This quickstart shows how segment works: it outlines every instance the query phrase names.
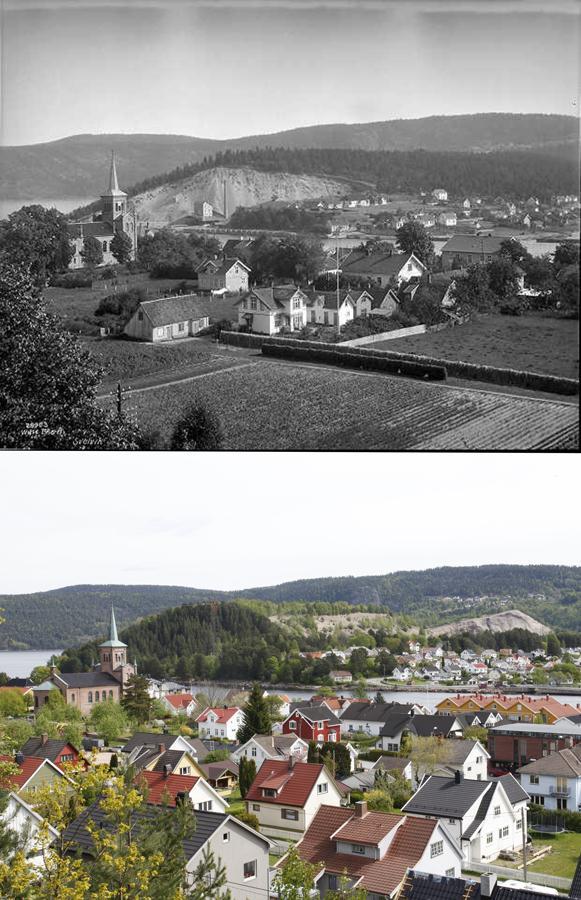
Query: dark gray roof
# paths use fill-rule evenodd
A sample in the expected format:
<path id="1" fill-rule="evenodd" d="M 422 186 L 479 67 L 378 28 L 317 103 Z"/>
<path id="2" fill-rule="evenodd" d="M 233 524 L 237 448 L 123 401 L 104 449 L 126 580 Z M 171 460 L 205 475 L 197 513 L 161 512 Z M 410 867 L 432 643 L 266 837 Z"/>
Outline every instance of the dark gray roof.
<path id="1" fill-rule="evenodd" d="M 176 736 L 162 733 L 140 732 L 135 732 L 126 744 L 122 747 L 122 752 L 129 753 L 138 747 L 145 746 L 157 748 L 160 744 L 164 744 L 167 748 Z"/>
<path id="2" fill-rule="evenodd" d="M 392 712 L 391 714 L 387 714 L 385 717 L 383 726 L 379 733 L 383 737 L 394 737 L 401 733 L 404 729 L 408 728 L 414 717 L 412 715 L 400 712 Z"/>
<path id="3" fill-rule="evenodd" d="M 405 715 L 410 715 L 413 707 L 402 704 L 388 703 L 351 703 L 343 714 L 342 718 L 346 720 L 382 722 L 386 721 L 388 717 L 394 714 Z"/>
<path id="4" fill-rule="evenodd" d="M 383 755 L 380 756 L 372 767 L 373 771 L 377 770 L 390 771 L 396 770 L 403 771 L 410 762 L 410 759 L 405 757 L 394 757 Z"/>
<path id="5" fill-rule="evenodd" d="M 20 749 L 20 751 L 26 757 L 33 756 L 39 758 L 45 758 L 54 762 L 63 749 L 69 745 L 67 741 L 60 739 L 48 739 L 43 745 L 41 736 L 33 736 L 28 739 Z"/>
<path id="6" fill-rule="evenodd" d="M 329 721 L 332 725 L 340 724 L 340 721 L 326 705 L 302 705 L 293 709 L 293 712 L 297 710 L 307 719 L 312 722 L 319 721 Z"/>
<path id="7" fill-rule="evenodd" d="M 493 254 L 499 252 L 501 243 L 504 239 L 502 237 L 483 235 L 457 234 L 452 236 L 442 248 L 441 252 L 466 252 L 480 254 Z"/>
<path id="8" fill-rule="evenodd" d="M 419 736 L 425 737 L 440 734 L 446 737 L 456 723 L 456 716 L 428 715 L 414 715 L 409 726 L 410 730 Z"/>
<path id="9" fill-rule="evenodd" d="M 138 308 L 144 312 L 154 327 L 161 326 L 208 317 L 207 304 L 200 296 L 181 296 L 161 298 L 153 300 L 143 301 Z"/>
<path id="10" fill-rule="evenodd" d="M 408 802 L 402 808 L 402 812 L 462 818 L 475 803 L 481 800 L 485 792 L 490 789 L 490 782 L 473 779 L 462 779 L 457 784 L 454 777 L 437 776 L 433 775 L 427 778 Z"/>
<path id="11" fill-rule="evenodd" d="M 457 878 L 435 875 L 421 872 L 412 871 L 407 872 L 401 891 L 398 895 L 398 900 L 480 900 L 481 895 L 479 882 Z"/>
<path id="12" fill-rule="evenodd" d="M 69 850 L 73 852 L 79 850 L 84 854 L 91 854 L 93 843 L 86 826 L 88 821 L 93 822 L 97 827 L 113 831 L 115 826 L 107 820 L 105 813 L 100 809 L 99 800 L 95 802 L 85 810 L 66 828 L 62 835 L 65 845 L 70 845 Z M 191 859 L 228 817 L 222 813 L 195 811 L 196 830 L 183 841 L 184 852 L 187 860 Z M 137 824 L 137 829 L 147 823 L 153 823 L 158 816 L 165 812 L 175 812 L 175 808 L 170 807 L 166 808 L 154 805 L 146 805 L 140 810 L 135 812 L 132 817 Z"/>
<path id="13" fill-rule="evenodd" d="M 107 673 L 96 672 L 76 673 L 58 673 L 58 678 L 65 682 L 69 688 L 81 688 L 100 687 L 119 686 L 120 682 L 111 675 Z"/>
<path id="14" fill-rule="evenodd" d="M 493 900 L 543 900 L 548 896 L 544 893 L 540 893 L 531 888 L 508 888 L 498 884 L 495 889 L 493 895 Z M 570 900 L 573 895 L 569 895 Z"/>
<path id="15" fill-rule="evenodd" d="M 497 782 L 502 785 L 506 793 L 511 804 L 530 799 L 529 795 L 524 789 L 516 778 L 510 773 L 506 774 L 506 775 L 495 778 L 489 778 L 490 781 Z"/>
<path id="16" fill-rule="evenodd" d="M 188 746 L 192 748 L 192 753 L 198 762 L 202 762 L 210 751 L 207 748 L 203 741 L 198 738 L 183 737 L 183 739 L 187 742 Z"/>
<path id="17" fill-rule="evenodd" d="M 157 772 L 163 772 L 166 765 L 171 766 L 172 772 L 180 760 L 183 756 L 185 751 L 177 749 L 179 750 L 167 750 L 160 755 L 154 766 L 152 771 Z"/>

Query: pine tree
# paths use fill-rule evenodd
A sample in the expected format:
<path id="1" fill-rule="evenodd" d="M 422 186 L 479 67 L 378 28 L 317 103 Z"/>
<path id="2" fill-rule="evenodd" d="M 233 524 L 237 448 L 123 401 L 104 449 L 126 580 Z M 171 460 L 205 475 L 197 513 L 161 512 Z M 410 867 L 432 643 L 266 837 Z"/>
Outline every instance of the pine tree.
<path id="1" fill-rule="evenodd" d="M 244 799 L 256 775 L 256 765 L 254 760 L 241 756 L 239 768 L 239 785 L 241 797 Z"/>
<path id="2" fill-rule="evenodd" d="M 134 674 L 128 680 L 121 703 L 127 715 L 134 719 L 139 723 L 147 723 L 151 717 L 153 701 L 148 692 L 148 682 L 147 677 Z"/>
<path id="3" fill-rule="evenodd" d="M 261 685 L 255 682 L 250 693 L 248 700 L 243 710 L 243 723 L 238 731 L 237 736 L 239 743 L 244 744 L 255 734 L 271 734 L 272 725 L 269 707 L 263 695 L 263 691 Z"/>

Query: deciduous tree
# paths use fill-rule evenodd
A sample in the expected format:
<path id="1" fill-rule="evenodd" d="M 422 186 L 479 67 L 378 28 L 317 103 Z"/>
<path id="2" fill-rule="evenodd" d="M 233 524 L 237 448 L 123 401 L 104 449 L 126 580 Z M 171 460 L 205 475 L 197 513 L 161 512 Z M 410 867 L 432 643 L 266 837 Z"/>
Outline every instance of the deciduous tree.
<path id="1" fill-rule="evenodd" d="M 419 222 L 413 220 L 405 223 L 396 232 L 396 237 L 397 245 L 402 252 L 413 253 L 425 265 L 429 267 L 433 264 L 434 245 L 425 227 Z"/>
<path id="2" fill-rule="evenodd" d="M 175 425 L 170 444 L 170 450 L 216 450 L 221 448 L 223 441 L 222 428 L 216 415 L 201 401 L 195 401 L 187 406 L 182 416 Z"/>
<path id="3" fill-rule="evenodd" d="M 103 251 L 101 243 L 92 235 L 88 235 L 83 242 L 83 247 L 80 254 L 86 268 L 93 268 L 99 266 L 103 261 Z"/>
<path id="4" fill-rule="evenodd" d="M 117 231 L 110 244 L 110 249 L 117 262 L 121 264 L 128 262 L 131 258 L 133 248 L 133 244 L 131 239 L 127 233 L 123 231 Z"/>
<path id="5" fill-rule="evenodd" d="M 73 254 L 73 249 L 68 236 L 65 217 L 55 209 L 47 209 L 40 205 L 24 206 L 9 215 L 7 220 L 0 222 L 0 254 L 13 264 L 22 267 L 27 270 L 31 279 L 37 286 L 42 287 L 51 276 L 67 268 Z"/>
<path id="6" fill-rule="evenodd" d="M 94 398 L 103 372 L 87 351 L 68 333 L 60 329 L 56 317 L 50 314 L 25 271 L 0 261 L 0 367 L 3 376 L 0 386 L 0 446 L 13 449 L 131 449 L 136 446 L 135 431 L 124 419 L 116 417 L 98 407 Z"/>

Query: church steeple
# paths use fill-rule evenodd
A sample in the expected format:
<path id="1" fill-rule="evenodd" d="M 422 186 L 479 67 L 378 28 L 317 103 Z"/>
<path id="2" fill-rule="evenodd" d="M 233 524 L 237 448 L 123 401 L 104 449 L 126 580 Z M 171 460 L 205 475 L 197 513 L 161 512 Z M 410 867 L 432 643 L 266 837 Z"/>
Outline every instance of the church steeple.
<path id="1" fill-rule="evenodd" d="M 113 605 L 111 608 L 109 640 L 104 642 L 99 645 L 100 662 L 100 668 L 102 672 L 107 672 L 112 673 L 114 669 L 126 664 L 127 645 L 119 640 L 118 635 L 114 610 Z"/>
<path id="2" fill-rule="evenodd" d="M 127 194 L 119 188 L 116 166 L 115 154 L 112 149 L 109 176 L 109 186 L 107 190 L 103 192 L 101 196 L 102 202 L 102 219 L 113 224 L 116 220 L 121 219 L 127 212 L 126 206 Z"/>
<path id="3" fill-rule="evenodd" d="M 115 155 L 112 149 L 111 158 L 110 170 L 109 185 L 109 191 L 117 193 L 119 190 L 115 161 Z"/>

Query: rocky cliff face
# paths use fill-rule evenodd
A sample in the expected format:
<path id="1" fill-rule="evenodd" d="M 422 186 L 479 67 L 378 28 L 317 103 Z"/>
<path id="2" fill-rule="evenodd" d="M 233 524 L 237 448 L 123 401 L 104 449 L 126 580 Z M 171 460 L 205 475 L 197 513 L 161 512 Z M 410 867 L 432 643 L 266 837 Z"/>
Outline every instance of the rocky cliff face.
<path id="1" fill-rule="evenodd" d="M 231 214 L 238 206 L 249 207 L 277 199 L 292 202 L 309 199 L 344 196 L 346 189 L 345 184 L 331 178 L 283 173 L 276 173 L 257 171 L 250 168 L 225 168 L 219 167 L 203 171 L 190 178 L 171 184 L 167 184 L 135 196 L 130 200 L 135 206 L 139 220 L 166 225 L 192 213 L 194 201 L 208 201 L 217 213 L 224 214 L 224 183 L 226 183 L 227 213 Z"/>
<path id="2" fill-rule="evenodd" d="M 546 635 L 551 629 L 517 609 L 504 612 L 473 618 L 464 619 L 450 624 L 429 629 L 429 633 L 435 636 L 446 634 L 454 634 L 471 631 L 482 631 L 501 632 L 517 628 L 524 629 L 539 635 Z"/>

